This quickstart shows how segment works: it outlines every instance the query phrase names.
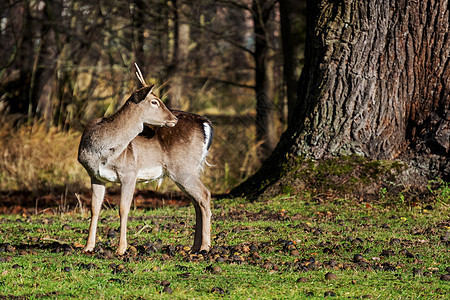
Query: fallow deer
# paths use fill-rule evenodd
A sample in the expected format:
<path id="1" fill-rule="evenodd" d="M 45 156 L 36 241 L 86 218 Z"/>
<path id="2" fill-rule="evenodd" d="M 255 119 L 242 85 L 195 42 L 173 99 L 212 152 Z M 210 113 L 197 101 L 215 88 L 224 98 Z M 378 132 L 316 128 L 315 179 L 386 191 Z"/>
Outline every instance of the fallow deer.
<path id="1" fill-rule="evenodd" d="M 134 92 L 120 109 L 111 116 L 94 120 L 87 124 L 79 145 L 78 160 L 87 171 L 91 178 L 92 195 L 91 212 L 91 219 L 88 239 L 84 252 L 94 251 L 98 218 L 105 193 L 105 182 L 115 182 L 121 184 L 121 196 L 119 209 L 120 215 L 120 235 L 118 248 L 116 254 L 123 255 L 127 248 L 127 220 L 135 188 L 136 182 L 159 180 L 165 176 L 170 177 L 189 197 L 195 208 L 196 218 L 194 241 L 191 251 L 208 251 L 210 246 L 210 192 L 201 182 L 200 177 L 213 136 L 213 129 L 209 120 L 199 115 L 175 110 L 169 110 L 160 99 L 152 93 L 153 86 L 147 86 L 137 65 L 136 64 L 138 78 L 144 87 Z"/>

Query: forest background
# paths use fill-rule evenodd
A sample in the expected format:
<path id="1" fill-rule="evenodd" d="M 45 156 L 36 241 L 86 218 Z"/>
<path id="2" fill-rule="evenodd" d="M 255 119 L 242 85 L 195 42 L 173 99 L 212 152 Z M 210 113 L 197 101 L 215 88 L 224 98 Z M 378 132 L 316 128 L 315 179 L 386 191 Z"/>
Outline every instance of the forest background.
<path id="1" fill-rule="evenodd" d="M 208 116 L 213 122 L 215 129 L 214 141 L 208 161 L 214 166 L 206 169 L 205 182 L 214 192 L 225 192 L 253 173 L 273 149 L 286 126 L 302 64 L 305 26 L 305 1 L 258 1 L 160 1 L 156 0 L 138 1 L 65 1 L 47 0 L 43 1 L 2 1 L 0 27 L 0 85 L 1 133 L 0 191 L 30 191 L 34 194 L 53 193 L 73 194 L 89 186 L 87 174 L 76 161 L 77 147 L 82 130 L 89 120 L 113 114 L 134 90 L 140 87 L 135 74 L 134 62 L 138 63 L 148 83 L 156 85 L 156 93 L 168 106 Z M 286 39 L 288 53 L 283 55 L 282 29 L 287 32 Z"/>
<path id="2" fill-rule="evenodd" d="M 107 0 L 1 0 L 0 5 L 0 279 L 0 297 L 13 298 L 115 296 L 154 298 L 242 298 L 331 296 L 361 298 L 441 299 L 449 294 L 450 196 L 450 15 L 448 0 L 425 1 L 281 0 Z M 216 129 L 203 181 L 213 194 L 212 247 L 210 253 L 190 253 L 195 216 L 188 202 L 167 179 L 160 194 L 152 192 L 153 184 L 139 184 L 128 225 L 130 246 L 125 256 L 113 256 L 118 241 L 119 223 L 114 205 L 119 199 L 118 187 L 109 186 L 99 226 L 98 243 L 92 255 L 81 254 L 88 231 L 89 177 L 76 158 L 81 134 L 88 120 L 113 114 L 140 85 L 135 75 L 134 62 L 138 63 L 147 82 L 156 86 L 155 93 L 171 108 L 178 108 L 209 117 Z"/>
<path id="3" fill-rule="evenodd" d="M 31 198 L 48 193 L 74 199 L 89 187 L 87 174 L 75 160 L 81 131 L 89 120 L 113 114 L 139 85 L 135 75 L 135 62 L 140 65 L 147 82 L 157 85 L 156 92 L 170 107 L 208 116 L 216 129 L 209 160 L 213 167 L 206 169 L 205 184 L 216 194 L 231 191 L 232 195 L 259 195 L 276 183 L 275 194 L 287 190 L 301 191 L 307 184 L 316 189 L 319 183 L 326 183 L 324 192 L 357 189 L 365 194 L 378 195 L 387 187 L 398 193 L 408 188 L 412 198 L 426 190 L 427 183 L 448 181 L 450 140 L 448 8 L 445 1 L 423 3 L 373 2 L 362 5 L 349 1 L 294 1 L 290 0 L 172 1 L 19 1 L 2 1 L 0 25 L 0 93 L 1 129 L 0 189 L 10 198 L 12 191 L 26 191 Z M 173 191 L 174 186 L 167 182 L 162 191 Z M 360 180 L 366 177 L 375 184 L 370 186 Z"/>

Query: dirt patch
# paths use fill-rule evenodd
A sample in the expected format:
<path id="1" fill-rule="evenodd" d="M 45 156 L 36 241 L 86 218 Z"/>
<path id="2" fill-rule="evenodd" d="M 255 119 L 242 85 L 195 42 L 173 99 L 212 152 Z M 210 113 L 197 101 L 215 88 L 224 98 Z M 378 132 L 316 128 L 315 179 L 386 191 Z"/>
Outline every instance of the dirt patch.
<path id="1" fill-rule="evenodd" d="M 91 200 L 91 191 L 85 191 L 80 194 L 65 192 L 57 193 L 59 192 L 36 193 L 29 191 L 0 191 L 0 214 L 36 214 L 40 213 L 53 214 L 59 212 L 69 211 L 81 207 L 85 209 L 90 206 Z M 184 206 L 189 205 L 190 201 L 182 192 L 161 193 L 150 191 L 136 191 L 134 197 L 134 205 L 139 208 L 152 209 L 167 206 Z M 110 191 L 105 195 L 104 206 L 113 207 L 119 204 L 120 198 L 120 192 Z"/>

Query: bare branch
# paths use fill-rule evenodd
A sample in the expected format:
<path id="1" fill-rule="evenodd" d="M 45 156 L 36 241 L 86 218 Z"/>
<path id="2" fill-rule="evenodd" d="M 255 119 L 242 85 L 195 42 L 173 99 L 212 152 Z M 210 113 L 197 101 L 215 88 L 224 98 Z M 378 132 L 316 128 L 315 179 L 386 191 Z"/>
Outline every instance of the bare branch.
<path id="1" fill-rule="evenodd" d="M 243 84 L 236 82 L 222 79 L 218 78 L 206 77 L 190 77 L 192 78 L 200 80 L 207 81 L 207 80 L 219 83 L 221 83 L 238 87 L 251 89 L 255 89 L 255 86 L 253 85 L 249 85 Z"/>

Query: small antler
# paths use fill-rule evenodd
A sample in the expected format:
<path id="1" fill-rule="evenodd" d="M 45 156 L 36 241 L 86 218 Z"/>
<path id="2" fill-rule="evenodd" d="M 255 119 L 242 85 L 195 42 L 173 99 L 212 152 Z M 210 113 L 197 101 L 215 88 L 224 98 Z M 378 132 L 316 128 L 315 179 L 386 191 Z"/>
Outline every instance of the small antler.
<path id="1" fill-rule="evenodd" d="M 136 69 L 137 69 L 136 74 L 139 80 L 143 86 L 148 86 L 147 83 L 146 83 L 141 71 L 137 64 L 138 63 L 135 63 Z"/>

